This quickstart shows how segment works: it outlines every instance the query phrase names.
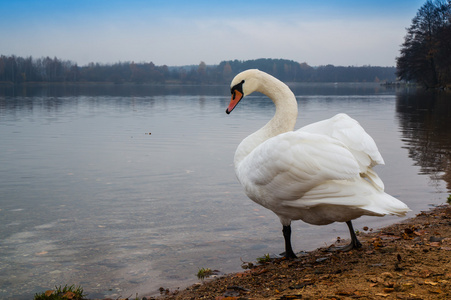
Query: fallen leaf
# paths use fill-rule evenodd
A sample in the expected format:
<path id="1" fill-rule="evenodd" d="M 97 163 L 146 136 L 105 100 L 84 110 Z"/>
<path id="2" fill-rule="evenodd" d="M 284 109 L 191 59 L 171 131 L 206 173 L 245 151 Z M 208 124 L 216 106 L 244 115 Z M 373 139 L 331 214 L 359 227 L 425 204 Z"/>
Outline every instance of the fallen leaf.
<path id="1" fill-rule="evenodd" d="M 252 271 L 252 275 L 253 275 L 257 276 L 268 272 L 268 269 L 265 269 L 264 267 L 264 269 Z"/>
<path id="2" fill-rule="evenodd" d="M 68 299 L 72 299 L 76 296 L 75 293 L 74 293 L 70 291 L 67 292 L 62 296 Z"/>
<path id="3" fill-rule="evenodd" d="M 390 294 L 378 293 L 374 295 L 384 297 L 386 297 L 390 296 Z"/>
<path id="4" fill-rule="evenodd" d="M 424 278 L 427 277 L 428 277 L 433 273 L 429 270 L 422 270 L 420 276 Z"/>
<path id="5" fill-rule="evenodd" d="M 393 288 L 395 284 L 395 282 L 386 282 L 385 281 L 384 286 L 388 288 Z"/>
<path id="6" fill-rule="evenodd" d="M 443 291 L 441 289 L 437 288 L 438 289 L 433 289 L 429 290 L 430 293 L 439 294 L 443 293 Z"/>
<path id="7" fill-rule="evenodd" d="M 414 238 L 405 233 L 403 233 L 402 236 L 403 239 L 406 240 L 411 240 Z"/>
<path id="8" fill-rule="evenodd" d="M 384 240 L 399 240 L 402 238 L 399 236 L 389 235 L 391 236 L 382 236 L 380 237 Z"/>
<path id="9" fill-rule="evenodd" d="M 290 299 L 297 300 L 302 299 L 302 295 L 283 295 L 282 298 L 278 298 L 281 299 L 286 299 L 286 300 Z M 330 299 L 332 300 L 334 298 Z"/>
<path id="10" fill-rule="evenodd" d="M 54 291 L 52 290 L 48 290 L 45 292 L 45 296 L 48 297 L 54 293 Z"/>
<path id="11" fill-rule="evenodd" d="M 48 253 L 48 251 L 44 251 L 36 253 L 36 255 L 44 255 Z"/>
<path id="12" fill-rule="evenodd" d="M 388 277 L 392 278 L 393 276 L 393 274 L 389 272 L 384 272 L 380 275 L 384 277 Z"/>
<path id="13" fill-rule="evenodd" d="M 335 282 L 331 281 L 324 281 L 323 284 L 328 286 L 332 286 L 335 285 Z"/>
<path id="14" fill-rule="evenodd" d="M 427 280 L 423 283 L 425 284 L 432 285 L 434 286 L 438 284 L 437 282 L 434 282 Z"/>
<path id="15" fill-rule="evenodd" d="M 250 276 L 252 271 L 248 270 L 248 271 L 237 273 L 233 276 L 236 277 L 240 277 L 238 278 L 243 277 Z"/>
<path id="16" fill-rule="evenodd" d="M 404 289 L 410 289 L 414 287 L 414 284 L 412 283 L 404 283 L 403 286 Z"/>
<path id="17" fill-rule="evenodd" d="M 350 296 L 354 294 L 354 290 L 339 290 L 338 292 L 337 290 L 337 295 L 346 296 Z"/>
<path id="18" fill-rule="evenodd" d="M 414 231 L 410 228 L 405 228 L 404 231 L 404 233 L 408 234 L 412 234 L 413 232 Z"/>

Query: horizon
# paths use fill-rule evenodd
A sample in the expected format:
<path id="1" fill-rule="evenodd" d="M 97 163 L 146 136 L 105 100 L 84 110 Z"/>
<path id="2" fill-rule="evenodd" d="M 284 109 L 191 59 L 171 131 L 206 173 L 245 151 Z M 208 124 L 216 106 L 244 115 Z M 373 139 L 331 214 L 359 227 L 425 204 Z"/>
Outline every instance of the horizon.
<path id="1" fill-rule="evenodd" d="M 265 58 L 261 57 L 259 58 L 244 60 L 234 59 L 226 60 L 222 60 L 216 64 L 206 64 L 207 67 L 214 67 L 219 66 L 222 62 L 226 62 L 233 61 L 237 60 L 241 62 L 256 61 L 261 59 L 276 60 L 281 60 L 292 61 L 296 63 L 301 64 L 305 63 L 312 68 L 317 68 L 329 66 L 332 66 L 336 68 L 367 68 L 365 67 L 373 68 L 396 68 L 396 66 L 387 66 L 365 65 L 356 66 L 352 65 L 337 65 L 329 64 L 315 65 L 311 65 L 307 62 L 301 62 L 293 60 L 282 58 L 271 58 L 267 57 Z M 119 61 L 110 63 L 90 62 L 84 65 L 81 65 L 75 61 L 74 61 L 60 57 L 51 57 L 47 55 L 38 57 L 34 57 L 30 55 L 26 56 L 20 56 L 13 54 L 9 55 L 5 55 L 0 53 L 0 56 L 9 57 L 15 56 L 16 58 L 20 57 L 25 59 L 29 57 L 34 61 L 47 58 L 53 59 L 57 59 L 62 62 L 69 62 L 74 65 L 76 65 L 80 68 L 89 67 L 90 64 L 98 64 L 101 66 L 111 66 L 117 64 L 129 64 L 133 63 L 138 65 L 143 64 L 154 63 L 151 61 Z M 164 64 L 160 65 L 154 64 L 155 66 L 160 67 L 165 66 L 171 68 L 197 67 L 202 61 L 196 64 L 178 65 L 170 65 Z"/>
<path id="2" fill-rule="evenodd" d="M 328 0 L 312 3 L 284 0 L 278 2 L 250 0 L 244 3 L 233 0 L 226 3 L 211 3 L 204 0 L 188 2 L 181 1 L 135 0 L 128 1 L 110 0 L 63 2 L 26 0 L 14 1 L 0 0 L 0 9 L 5 13 L 0 22 L 0 34 L 2 38 L 0 53 L 6 56 L 14 55 L 22 57 L 56 57 L 61 60 L 74 62 L 82 66 L 92 63 L 111 64 L 122 62 L 152 62 L 156 65 L 164 65 L 177 67 L 197 65 L 202 61 L 209 65 L 218 65 L 221 61 L 238 60 L 242 61 L 276 57 L 316 66 L 332 65 L 337 66 L 370 66 L 393 67 L 411 20 L 425 1 L 413 0 L 392 1 L 384 0 L 378 2 L 350 0 L 339 2 Z"/>
<path id="3" fill-rule="evenodd" d="M 94 62 L 90 62 L 81 66 L 78 62 L 67 59 L 60 57 L 51 57 L 47 55 L 38 57 L 28 56 L 20 56 L 13 54 L 9 55 L 5 55 L 0 52 L 0 56 L 10 57 L 14 56 L 17 57 L 26 58 L 31 57 L 34 62 L 39 59 L 43 59 L 48 57 L 51 59 L 55 58 L 63 62 L 69 62 L 80 67 L 89 67 L 90 64 L 98 64 L 101 66 L 111 66 L 117 64 L 130 64 L 132 63 L 137 64 L 141 64 L 154 63 L 151 61 L 138 61 L 126 60 L 108 63 Z M 307 62 L 301 62 L 283 58 L 255 58 L 257 59 L 241 60 L 236 59 L 226 60 L 222 60 L 218 63 L 214 64 L 206 64 L 206 66 L 211 67 L 219 66 L 221 62 L 226 62 L 233 61 L 237 60 L 241 62 L 254 61 L 262 59 L 275 60 L 281 60 L 292 61 L 299 64 L 306 63 L 309 67 L 316 68 L 324 67 L 330 65 L 334 67 L 346 67 L 356 68 L 369 67 L 396 68 L 396 66 L 390 66 L 368 65 L 334 65 L 329 63 L 318 65 L 311 65 Z M 173 65 L 161 64 L 162 65 L 153 64 L 158 67 L 165 66 L 169 68 L 197 67 L 201 62 L 195 64 L 177 65 Z"/>

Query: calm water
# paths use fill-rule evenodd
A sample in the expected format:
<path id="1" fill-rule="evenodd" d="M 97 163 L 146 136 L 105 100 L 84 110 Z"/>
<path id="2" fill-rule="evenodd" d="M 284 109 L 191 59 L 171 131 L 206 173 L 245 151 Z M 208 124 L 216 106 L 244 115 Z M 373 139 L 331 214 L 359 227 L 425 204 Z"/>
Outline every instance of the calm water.
<path id="1" fill-rule="evenodd" d="M 154 293 L 160 286 L 173 288 L 195 282 L 198 269 L 204 267 L 230 272 L 240 270 L 241 259 L 251 261 L 267 253 L 279 253 L 284 250 L 280 223 L 277 217 L 246 198 L 235 177 L 232 164 L 235 148 L 242 139 L 266 123 L 274 112 L 272 102 L 260 95 L 247 97 L 231 115 L 224 114 L 229 100 L 228 86 L 208 87 L 83 86 L 55 87 L 0 88 L 0 298 L 30 299 L 34 293 L 44 291 L 58 285 L 81 284 L 90 297 L 126 297 L 138 293 L 142 296 Z M 414 91 L 386 89 L 375 85 L 292 85 L 298 99 L 300 111 L 297 128 L 344 111 L 359 121 L 374 138 L 386 162 L 386 166 L 376 167 L 389 192 L 408 204 L 413 211 L 409 217 L 436 204 L 444 203 L 451 189 L 451 96 L 446 94 L 418 93 Z M 295 251 L 308 250 L 333 242 L 337 236 L 348 237 L 347 228 L 342 224 L 311 226 L 299 221 L 293 224 L 293 244 Z M 395 217 L 376 218 L 363 217 L 355 222 L 356 230 L 366 226 L 375 228 L 401 220 Z"/>

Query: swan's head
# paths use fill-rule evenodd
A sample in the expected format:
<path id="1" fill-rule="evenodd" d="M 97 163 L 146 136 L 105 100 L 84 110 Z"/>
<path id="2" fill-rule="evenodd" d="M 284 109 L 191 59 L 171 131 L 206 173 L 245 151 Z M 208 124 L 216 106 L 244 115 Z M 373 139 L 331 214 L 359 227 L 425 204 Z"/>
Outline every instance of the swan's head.
<path id="1" fill-rule="evenodd" d="M 226 110 L 227 115 L 234 109 L 241 99 L 257 90 L 258 92 L 259 84 L 259 78 L 263 72 L 256 69 L 251 69 L 242 72 L 235 76 L 236 77 L 232 80 L 231 87 L 231 93 L 232 95 L 230 103 Z"/>

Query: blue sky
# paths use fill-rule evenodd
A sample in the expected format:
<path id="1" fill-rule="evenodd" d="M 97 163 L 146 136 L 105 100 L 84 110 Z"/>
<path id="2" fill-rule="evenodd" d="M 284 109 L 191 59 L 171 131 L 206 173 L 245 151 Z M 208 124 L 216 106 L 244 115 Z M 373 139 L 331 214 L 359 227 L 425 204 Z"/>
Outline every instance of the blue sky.
<path id="1" fill-rule="evenodd" d="M 223 60 L 237 59 L 242 60 L 262 58 L 283 58 L 307 63 L 313 66 L 329 64 L 340 65 L 370 65 L 393 66 L 406 31 L 416 13 L 426 0 L 381 0 L 377 1 L 357 0 L 338 1 L 326 0 L 302 1 L 268 1 L 242 0 L 216 1 L 126 0 L 20 0 L 10 1 L 0 0 L 0 54 L 37 57 L 48 56 L 68 60 L 84 65 L 90 62 L 113 63 L 121 61 L 152 62 L 158 65 L 177 65 L 198 64 L 201 60 L 208 64 L 217 64 Z"/>

